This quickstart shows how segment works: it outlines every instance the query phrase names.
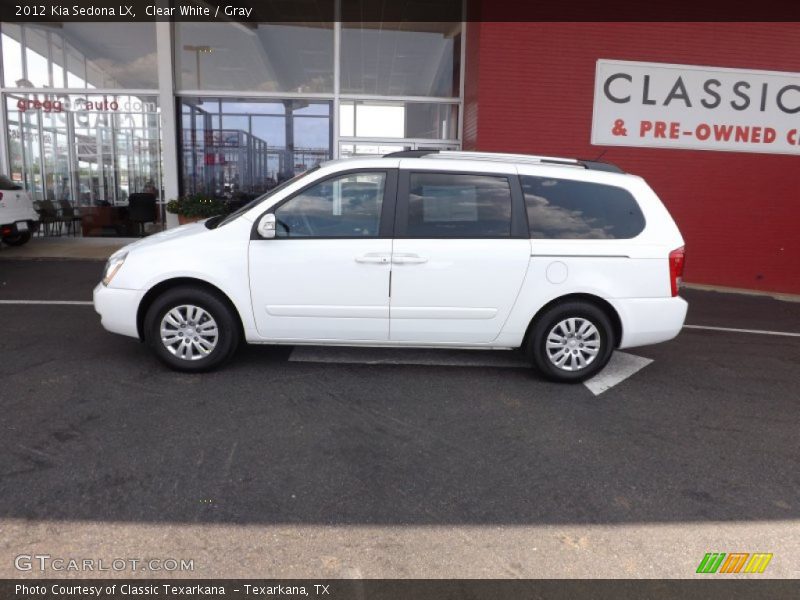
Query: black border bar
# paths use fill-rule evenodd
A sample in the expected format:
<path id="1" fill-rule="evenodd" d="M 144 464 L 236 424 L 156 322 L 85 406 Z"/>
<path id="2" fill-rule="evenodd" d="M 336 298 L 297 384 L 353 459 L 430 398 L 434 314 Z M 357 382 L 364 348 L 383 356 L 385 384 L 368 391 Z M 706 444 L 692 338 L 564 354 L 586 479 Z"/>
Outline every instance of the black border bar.
<path id="1" fill-rule="evenodd" d="M 530 0 L 464 0 L 466 15 L 462 10 L 462 0 L 340 0 L 340 20 L 347 22 L 455 22 L 459 21 L 512 22 L 549 22 L 556 21 L 589 22 L 673 21 L 680 22 L 703 21 L 734 21 L 739 22 L 800 21 L 800 3 L 783 0 L 762 0 L 758 2 L 735 0 L 686 3 L 660 3 L 637 0 L 573 0 L 569 2 L 541 2 Z M 336 0 L 0 0 L 0 21 L 15 22 L 140 22 L 173 21 L 214 22 L 234 21 L 244 23 L 273 22 L 324 23 L 336 20 Z"/>

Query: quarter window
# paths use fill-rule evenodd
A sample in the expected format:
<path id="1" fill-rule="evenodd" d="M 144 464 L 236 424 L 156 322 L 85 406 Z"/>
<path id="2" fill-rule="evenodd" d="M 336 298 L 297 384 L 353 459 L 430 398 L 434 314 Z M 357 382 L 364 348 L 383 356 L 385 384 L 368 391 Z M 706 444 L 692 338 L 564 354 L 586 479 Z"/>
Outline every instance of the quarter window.
<path id="1" fill-rule="evenodd" d="M 275 210 L 276 220 L 276 235 L 280 238 L 317 238 L 340 237 L 346 238 L 377 237 L 379 233 L 380 214 L 384 193 L 386 173 L 357 173 L 329 179 L 319 183 L 293 197 Z"/>
<path id="2" fill-rule="evenodd" d="M 634 197 L 625 189 L 614 186 L 572 180 L 527 176 L 521 176 L 521 183 L 525 199 L 531 239 L 630 239 L 642 232 L 645 225 L 645 219 Z"/>
<path id="3" fill-rule="evenodd" d="M 511 229 L 511 191 L 507 177 L 463 174 L 423 173 L 410 173 L 407 236 L 419 238 L 468 238 L 509 237 Z"/>

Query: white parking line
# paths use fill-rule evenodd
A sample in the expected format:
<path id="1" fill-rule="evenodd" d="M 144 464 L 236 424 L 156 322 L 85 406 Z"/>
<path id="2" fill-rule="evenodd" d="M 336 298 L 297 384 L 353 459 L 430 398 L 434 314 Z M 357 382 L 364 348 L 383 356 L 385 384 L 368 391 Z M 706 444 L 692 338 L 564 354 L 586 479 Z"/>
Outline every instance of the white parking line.
<path id="1" fill-rule="evenodd" d="M 630 377 L 653 361 L 652 359 L 638 356 L 619 351 L 615 351 L 612 355 L 607 365 L 596 375 L 583 383 L 595 396 L 597 396 Z"/>
<path id="2" fill-rule="evenodd" d="M 707 330 L 739 333 L 743 333 L 767 335 L 791 337 L 800 337 L 800 333 L 775 331 L 734 328 L 708 326 L 694 325 L 684 325 L 685 330 L 686 329 Z"/>
<path id="3" fill-rule="evenodd" d="M 0 305 L 82 305 L 92 305 L 93 301 L 78 301 L 56 300 L 0 300 Z"/>

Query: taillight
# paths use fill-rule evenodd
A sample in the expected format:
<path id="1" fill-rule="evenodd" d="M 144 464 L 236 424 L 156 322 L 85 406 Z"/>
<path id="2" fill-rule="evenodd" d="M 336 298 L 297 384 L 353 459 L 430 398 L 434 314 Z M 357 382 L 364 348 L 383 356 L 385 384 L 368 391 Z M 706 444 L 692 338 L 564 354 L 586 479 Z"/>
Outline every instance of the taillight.
<path id="1" fill-rule="evenodd" d="M 685 247 L 681 247 L 669 253 L 669 265 L 670 277 L 671 293 L 673 297 L 677 296 L 679 287 L 681 285 L 683 276 L 685 261 Z"/>
<path id="2" fill-rule="evenodd" d="M 4 199 L 3 198 L 3 194 L 4 193 L 0 192 L 0 200 Z"/>

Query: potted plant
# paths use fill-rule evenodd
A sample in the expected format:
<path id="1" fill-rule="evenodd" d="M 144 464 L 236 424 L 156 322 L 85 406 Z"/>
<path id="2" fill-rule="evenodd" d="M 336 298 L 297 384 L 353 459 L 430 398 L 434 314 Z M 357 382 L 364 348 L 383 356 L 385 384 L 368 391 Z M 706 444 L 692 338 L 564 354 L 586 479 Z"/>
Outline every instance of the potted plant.
<path id="1" fill-rule="evenodd" d="M 195 194 L 187 196 L 181 197 L 169 201 L 166 206 L 167 211 L 177 215 L 180 225 L 201 220 L 227 212 L 227 206 L 225 202 L 221 200 L 201 194 Z"/>

